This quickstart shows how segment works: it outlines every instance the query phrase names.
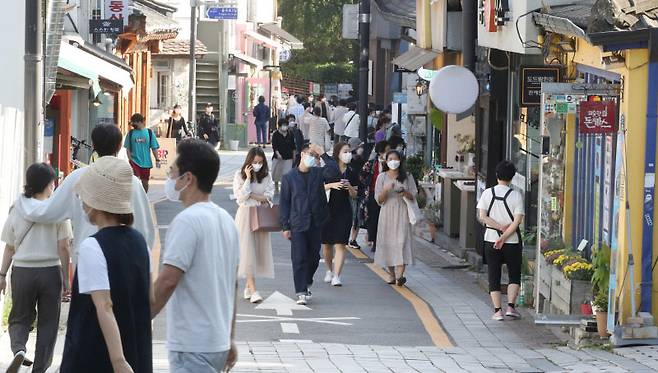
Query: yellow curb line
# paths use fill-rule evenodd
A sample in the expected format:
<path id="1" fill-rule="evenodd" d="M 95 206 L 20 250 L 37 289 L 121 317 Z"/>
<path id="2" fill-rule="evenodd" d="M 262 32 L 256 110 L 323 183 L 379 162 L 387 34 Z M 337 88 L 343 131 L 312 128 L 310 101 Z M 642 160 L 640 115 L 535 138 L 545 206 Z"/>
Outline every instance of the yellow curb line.
<path id="1" fill-rule="evenodd" d="M 424 327 L 432 340 L 435 346 L 442 348 L 451 347 L 455 346 L 451 342 L 449 337 L 443 329 L 428 303 L 405 286 L 392 286 L 394 290 L 398 292 L 403 297 L 412 305 Z M 389 277 L 385 271 L 373 263 L 367 263 L 366 266 L 372 270 L 376 274 L 385 281 L 388 281 Z M 368 259 L 369 257 L 359 250 L 348 248 L 352 255 L 359 259 Z"/>

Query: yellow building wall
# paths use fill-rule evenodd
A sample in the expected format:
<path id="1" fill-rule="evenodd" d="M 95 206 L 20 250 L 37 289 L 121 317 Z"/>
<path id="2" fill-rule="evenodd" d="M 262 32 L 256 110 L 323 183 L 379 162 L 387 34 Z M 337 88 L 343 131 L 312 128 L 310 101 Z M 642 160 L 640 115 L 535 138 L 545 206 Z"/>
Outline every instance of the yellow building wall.
<path id="1" fill-rule="evenodd" d="M 636 287 L 635 291 L 637 304 L 639 308 L 640 296 L 642 237 L 642 222 L 645 145 L 646 115 L 646 103 L 648 72 L 648 53 L 647 49 L 629 50 L 624 52 L 625 66 L 613 69 L 608 69 L 601 63 L 601 58 L 604 54 L 600 48 L 590 45 L 586 41 L 577 39 L 577 49 L 573 62 L 621 74 L 623 81 L 621 96 L 620 109 L 625 121 L 626 130 L 626 155 L 628 200 L 630 204 L 630 232 L 627 232 L 626 215 L 624 209 L 626 202 L 626 196 L 621 195 L 620 206 L 618 239 L 619 245 L 617 267 L 617 291 L 622 293 L 620 297 L 620 319 L 623 323 L 626 317 L 630 316 L 630 280 L 628 277 L 621 290 L 623 278 L 627 268 L 629 250 L 632 242 L 632 250 L 635 262 L 635 273 L 634 280 Z M 654 315 L 658 315 L 658 270 L 653 276 L 653 299 L 652 311 Z M 654 232 L 653 242 L 658 242 L 658 228 Z M 654 244 L 654 259 L 658 251 L 658 245 Z M 654 210 L 654 222 L 658 215 Z"/>

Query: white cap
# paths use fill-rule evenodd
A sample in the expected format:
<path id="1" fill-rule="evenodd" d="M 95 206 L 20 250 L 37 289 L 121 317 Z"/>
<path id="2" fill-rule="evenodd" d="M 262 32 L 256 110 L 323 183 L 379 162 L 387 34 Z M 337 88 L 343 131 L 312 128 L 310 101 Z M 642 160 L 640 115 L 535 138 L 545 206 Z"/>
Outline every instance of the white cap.
<path id="1" fill-rule="evenodd" d="M 111 156 L 101 157 L 83 173 L 75 186 L 75 190 L 85 204 L 97 210 L 117 214 L 125 214 L 134 213 L 131 202 L 132 186 L 132 169 L 127 162 L 118 158 Z"/>

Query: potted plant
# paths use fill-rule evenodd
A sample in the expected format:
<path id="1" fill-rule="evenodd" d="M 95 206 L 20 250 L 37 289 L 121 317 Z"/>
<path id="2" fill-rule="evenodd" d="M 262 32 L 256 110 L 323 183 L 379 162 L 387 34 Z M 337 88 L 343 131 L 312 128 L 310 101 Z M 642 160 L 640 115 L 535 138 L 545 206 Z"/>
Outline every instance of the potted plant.
<path id="1" fill-rule="evenodd" d="M 596 294 L 593 304 L 593 309 L 596 316 L 598 332 L 601 337 L 606 337 L 607 333 L 607 320 L 608 298 L 608 289 L 610 273 L 610 267 L 611 251 L 608 245 L 603 244 L 594 248 L 592 255 L 593 273 L 591 281 L 593 294 Z"/>
<path id="2" fill-rule="evenodd" d="M 467 167 L 470 167 L 474 165 L 475 151 L 475 139 L 473 135 L 469 135 L 455 134 L 454 139 L 458 142 L 457 158 L 460 165 L 465 162 Z"/>
<path id="3" fill-rule="evenodd" d="M 593 304 L 593 311 L 594 311 L 597 324 L 597 330 L 600 337 L 604 338 L 608 336 L 607 330 L 608 302 L 608 296 L 607 291 L 600 291 L 594 299 Z"/>

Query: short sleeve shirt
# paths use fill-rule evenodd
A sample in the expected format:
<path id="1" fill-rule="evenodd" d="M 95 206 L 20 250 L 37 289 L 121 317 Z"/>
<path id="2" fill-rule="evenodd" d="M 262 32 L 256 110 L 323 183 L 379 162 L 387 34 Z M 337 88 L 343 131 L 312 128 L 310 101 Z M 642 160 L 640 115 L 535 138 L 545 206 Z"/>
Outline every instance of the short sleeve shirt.
<path id="1" fill-rule="evenodd" d="M 154 133 L 148 129 L 146 128 L 141 130 L 133 129 L 127 133 L 123 146 L 131 152 L 131 161 L 141 168 L 152 168 L 153 164 L 151 158 L 151 149 L 158 149 L 159 145 L 156 137 Z"/>
<path id="2" fill-rule="evenodd" d="M 170 351 L 183 352 L 212 353 L 227 351 L 230 347 L 230 335 L 235 297 L 236 280 L 239 257 L 239 245 L 237 229 L 234 220 L 227 212 L 211 202 L 199 202 L 185 209 L 171 223 L 166 235 L 163 263 L 177 268 L 185 273 L 174 292 L 167 306 L 167 343 Z"/>
<path id="3" fill-rule="evenodd" d="M 15 265 L 21 267 L 42 267 L 55 266 L 60 264 L 58 249 L 58 241 L 70 239 L 73 237 L 71 224 L 68 219 L 57 223 L 45 224 L 41 224 L 33 223 L 24 219 L 15 207 L 11 211 L 4 225 L 0 239 L 7 244 L 15 247 L 16 251 L 13 257 Z"/>
<path id="4" fill-rule="evenodd" d="M 80 245 L 77 269 L 79 292 L 82 294 L 89 294 L 95 291 L 110 290 L 109 276 L 108 273 L 107 262 L 102 250 L 97 240 L 93 237 L 87 237 Z"/>
<path id="5" fill-rule="evenodd" d="M 488 211 L 493 197 L 492 189 L 497 197 L 503 198 L 511 188 L 503 185 L 495 185 L 497 186 L 485 190 L 477 204 L 477 209 L 480 210 Z M 495 200 L 488 217 L 502 224 L 512 224 L 513 219 L 509 214 L 502 200 Z M 506 201 L 507 205 L 513 216 L 520 215 L 525 215 L 523 199 L 521 193 L 516 190 L 512 190 Z M 496 230 L 488 228 L 485 231 L 484 241 L 488 242 L 495 242 L 500 236 Z M 506 243 L 519 243 L 519 236 L 513 233 L 506 241 Z"/>

